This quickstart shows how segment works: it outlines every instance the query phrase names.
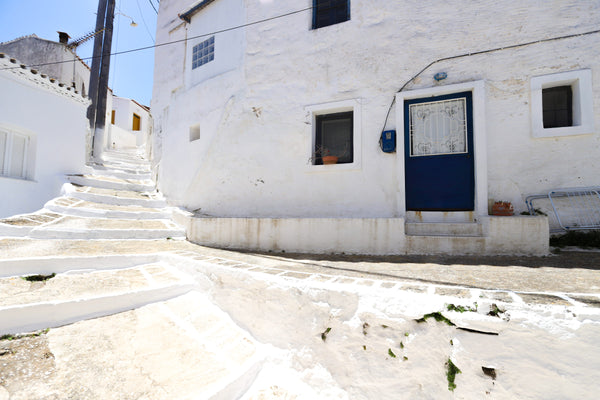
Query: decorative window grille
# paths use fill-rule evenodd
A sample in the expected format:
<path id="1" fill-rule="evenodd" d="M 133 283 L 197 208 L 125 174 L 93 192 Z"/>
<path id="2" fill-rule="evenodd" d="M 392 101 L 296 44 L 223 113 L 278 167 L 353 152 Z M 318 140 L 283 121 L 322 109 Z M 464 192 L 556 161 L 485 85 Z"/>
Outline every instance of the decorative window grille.
<path id="1" fill-rule="evenodd" d="M 446 154 L 467 153 L 468 149 L 467 136 L 466 109 L 466 98 L 461 98 L 433 102 L 411 104 L 409 108 L 410 128 L 410 156 L 425 156 Z"/>
<path id="2" fill-rule="evenodd" d="M 5 176 L 19 178 L 27 178 L 27 160 L 29 141 L 29 137 L 15 133 L 10 132 L 0 131 L 0 176 Z"/>
<path id="3" fill-rule="evenodd" d="M 193 47 L 192 58 L 192 70 L 214 60 L 214 54 L 215 50 L 214 41 L 214 35 L 212 37 L 198 44 Z"/>

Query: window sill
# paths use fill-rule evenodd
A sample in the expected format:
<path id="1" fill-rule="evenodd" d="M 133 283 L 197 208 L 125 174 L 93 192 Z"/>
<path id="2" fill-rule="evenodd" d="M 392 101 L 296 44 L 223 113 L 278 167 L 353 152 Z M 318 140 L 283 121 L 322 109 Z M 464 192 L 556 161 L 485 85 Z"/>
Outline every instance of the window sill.
<path id="1" fill-rule="evenodd" d="M 313 165 L 311 164 L 307 165 L 306 170 L 307 173 L 321 173 L 349 171 L 357 171 L 361 170 L 360 164 L 356 162 L 351 163 L 336 164 L 322 165 Z"/>
<path id="2" fill-rule="evenodd" d="M 20 177 L 8 176 L 4 175 L 0 175 L 0 179 L 7 179 L 21 181 L 35 183 L 37 183 L 38 182 L 32 179 Z"/>

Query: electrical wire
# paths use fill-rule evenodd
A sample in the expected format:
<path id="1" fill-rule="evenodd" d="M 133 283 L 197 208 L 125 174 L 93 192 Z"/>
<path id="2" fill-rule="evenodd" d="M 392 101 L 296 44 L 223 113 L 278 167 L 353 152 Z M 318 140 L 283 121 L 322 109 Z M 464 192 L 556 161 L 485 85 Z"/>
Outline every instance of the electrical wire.
<path id="1" fill-rule="evenodd" d="M 158 12 L 153 3 L 152 4 L 152 0 L 148 0 L 150 4 L 156 13 L 157 15 L 158 13 Z"/>
<path id="2" fill-rule="evenodd" d="M 227 32 L 238 29 L 278 19 L 308 11 L 314 9 L 312 7 L 302 9 L 259 20 L 232 27 L 214 31 L 183 39 L 176 40 L 133 49 L 115 52 L 110 54 L 110 56 L 120 55 L 135 52 L 142 51 L 187 41 L 210 36 L 221 33 Z M 30 68 L 51 65 L 55 65 L 74 61 L 56 61 L 58 62 L 53 62 L 34 64 L 27 66 Z M 92 60 L 95 58 L 100 58 L 101 56 L 93 57 L 95 56 L 89 56 L 91 57 L 79 58 L 84 61 Z M 15 67 L 10 67 L 0 68 L 2 70 L 17 69 L 22 67 L 19 66 Z"/>
<path id="3" fill-rule="evenodd" d="M 400 93 L 416 78 L 433 65 L 440 62 L 466 57 L 506 50 L 553 41 L 566 39 L 599 33 L 600 33 L 600 30 L 594 30 L 581 33 L 543 39 L 522 43 L 489 49 L 461 54 L 442 58 L 436 60 L 431 62 L 423 68 L 407 81 L 404 84 L 396 93 Z M 388 121 L 390 113 L 396 100 L 395 95 L 387 112 L 382 131 L 383 132 Z"/>
<path id="4" fill-rule="evenodd" d="M 151 39 L 153 44 L 155 44 L 155 40 L 150 31 L 145 21 L 139 2 L 139 0 L 136 0 L 136 2 L 142 21 L 147 32 Z"/>

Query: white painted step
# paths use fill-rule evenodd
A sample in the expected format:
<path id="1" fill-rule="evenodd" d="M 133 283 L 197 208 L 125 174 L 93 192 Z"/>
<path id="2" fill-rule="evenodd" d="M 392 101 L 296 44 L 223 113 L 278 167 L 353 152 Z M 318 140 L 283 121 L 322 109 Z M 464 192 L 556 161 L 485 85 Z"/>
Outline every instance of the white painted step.
<path id="1" fill-rule="evenodd" d="M 227 399 L 240 399 L 253 382 L 261 368 L 269 350 L 260 344 L 205 295 L 196 290 L 178 297 L 117 314 L 88 320 L 50 330 L 46 337 L 52 352 L 55 369 L 54 373 L 38 382 L 50 393 L 81 393 L 85 387 L 85 398 L 94 399 Z M 37 385 L 23 386 L 16 392 L 10 392 L 11 398 L 31 399 L 40 397 Z"/>
<path id="2" fill-rule="evenodd" d="M 58 274 L 54 277 L 43 282 L 30 282 L 18 277 L 10 277 L 0 278 L 0 335 L 55 327 L 86 319 L 109 315 L 143 306 L 148 304 L 173 298 L 189 292 L 194 286 L 192 278 L 165 264 L 156 263 L 127 269 L 94 272 L 79 274 Z"/>
<path id="3" fill-rule="evenodd" d="M 121 169 L 112 169 L 108 166 L 98 165 L 90 166 L 88 165 L 84 167 L 85 174 L 90 175 L 103 176 L 107 177 L 111 177 L 123 179 L 146 180 L 152 180 L 152 172 L 148 169 L 133 170 L 131 169 L 127 170 Z"/>
<path id="4" fill-rule="evenodd" d="M 83 200 L 105 204 L 122 205 L 134 205 L 151 208 L 162 208 L 168 206 L 163 196 L 157 192 L 148 192 L 144 193 L 124 190 L 117 190 L 101 188 L 94 188 L 82 186 L 78 186 L 68 183 L 63 185 L 62 192 L 65 195 Z"/>
<path id="5" fill-rule="evenodd" d="M 446 223 L 424 222 L 407 222 L 405 225 L 405 232 L 407 235 L 420 236 L 448 236 L 471 237 L 478 237 L 483 236 L 483 229 L 482 225 L 476 222 L 468 223 Z"/>
<path id="6" fill-rule="evenodd" d="M 174 238 L 181 239 L 185 238 L 185 231 L 171 221 L 166 219 L 138 220 L 99 218 L 65 216 L 40 226 L 33 227 L 29 232 L 27 236 L 31 238 L 44 239 L 118 239 L 123 240 L 132 239 L 141 240 Z"/>
<path id="7" fill-rule="evenodd" d="M 104 165 L 100 164 L 91 164 L 84 167 L 89 171 L 95 171 L 100 174 L 104 173 L 109 174 L 113 174 L 122 175 L 126 178 L 133 177 L 131 178 L 142 177 L 151 173 L 151 168 L 143 166 L 141 167 L 124 167 L 120 165 L 114 165 L 108 164 Z"/>
<path id="8" fill-rule="evenodd" d="M 67 196 L 63 196 L 51 200 L 44 205 L 44 209 L 64 215 L 98 218 L 132 219 L 136 220 L 143 219 L 167 219 L 171 218 L 172 214 L 169 208 L 150 208 L 134 205 L 116 205 L 92 202 Z"/>
<path id="9" fill-rule="evenodd" d="M 406 254 L 484 254 L 486 250 L 486 238 L 481 236 L 442 236 L 408 235 L 405 237 L 406 243 Z"/>
<path id="10" fill-rule="evenodd" d="M 144 192 L 150 192 L 156 189 L 153 182 L 149 180 L 142 180 L 124 179 L 106 176 L 94 175 L 67 175 L 67 179 L 72 183 L 83 186 L 88 186 L 98 188 L 103 188 L 117 190 L 124 190 Z"/>

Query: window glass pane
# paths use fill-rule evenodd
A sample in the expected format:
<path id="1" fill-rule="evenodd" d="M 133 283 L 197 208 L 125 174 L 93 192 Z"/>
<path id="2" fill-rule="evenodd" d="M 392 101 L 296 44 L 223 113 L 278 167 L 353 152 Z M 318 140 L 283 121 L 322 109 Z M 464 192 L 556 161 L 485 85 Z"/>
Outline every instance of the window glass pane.
<path id="1" fill-rule="evenodd" d="M 353 163 L 353 112 L 340 113 L 323 115 L 318 115 L 316 121 L 317 125 L 315 141 L 315 164 L 322 164 L 322 157 L 327 156 L 334 156 L 338 157 L 337 163 Z"/>
<path id="2" fill-rule="evenodd" d="M 26 137 L 14 134 L 13 136 L 12 149 L 9 170 L 9 175 L 15 177 L 24 177 L 24 166 L 26 151 L 27 143 L 27 139 Z"/>
<path id="3" fill-rule="evenodd" d="M 4 164 L 6 151 L 7 133 L 5 132 L 0 131 L 0 175 L 4 175 Z"/>
<path id="4" fill-rule="evenodd" d="M 410 139 L 410 156 L 420 156 L 442 154 L 467 153 L 466 98 L 459 98 L 442 101 L 412 104 L 409 107 Z"/>
<path id="5" fill-rule="evenodd" d="M 542 90 L 543 120 L 544 128 L 549 128 L 573 126 L 572 121 L 572 91 L 571 86 L 561 86 L 557 87 L 547 88 Z"/>
<path id="6" fill-rule="evenodd" d="M 313 20 L 313 28 L 315 29 L 339 23 L 349 20 L 350 16 L 349 9 L 349 0 L 314 0 L 313 5 L 314 6 L 313 13 L 314 13 Z"/>
<path id="7" fill-rule="evenodd" d="M 214 36 L 194 46 L 193 49 L 192 70 L 203 65 L 210 61 L 214 60 Z"/>

